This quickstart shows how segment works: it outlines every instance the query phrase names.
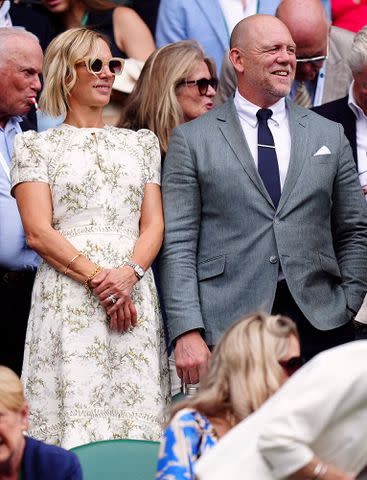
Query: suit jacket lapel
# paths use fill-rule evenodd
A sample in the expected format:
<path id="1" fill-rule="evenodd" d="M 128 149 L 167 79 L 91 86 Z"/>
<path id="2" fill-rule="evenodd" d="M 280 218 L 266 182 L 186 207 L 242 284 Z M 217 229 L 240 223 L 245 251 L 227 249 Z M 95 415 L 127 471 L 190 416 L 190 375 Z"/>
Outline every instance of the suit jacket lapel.
<path id="1" fill-rule="evenodd" d="M 254 184 L 273 207 L 272 201 L 257 171 L 254 160 L 252 156 L 243 132 L 232 97 L 223 106 L 218 109 L 217 122 L 220 130 L 240 163 Z"/>
<path id="2" fill-rule="evenodd" d="M 219 3 L 219 0 L 212 0 L 209 3 L 208 0 L 195 0 L 198 6 L 202 13 L 202 15 L 206 17 L 214 32 L 217 37 L 225 50 L 227 50 L 229 45 L 229 35 L 224 16 Z"/>
<path id="3" fill-rule="evenodd" d="M 286 99 L 286 104 L 289 114 L 289 122 L 291 138 L 291 148 L 289 166 L 281 196 L 278 207 L 278 212 L 282 209 L 286 202 L 290 194 L 294 188 L 298 178 L 306 162 L 307 157 L 309 154 L 310 142 L 308 136 L 308 129 L 306 127 L 308 119 L 308 111 L 300 108 L 293 105 L 292 102 Z"/>

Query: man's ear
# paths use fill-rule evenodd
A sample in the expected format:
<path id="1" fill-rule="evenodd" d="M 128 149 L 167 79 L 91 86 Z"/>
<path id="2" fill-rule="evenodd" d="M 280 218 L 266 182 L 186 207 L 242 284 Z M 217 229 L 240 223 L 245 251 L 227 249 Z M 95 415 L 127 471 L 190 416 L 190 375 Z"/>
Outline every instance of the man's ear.
<path id="1" fill-rule="evenodd" d="M 243 59 L 243 55 L 241 51 L 238 48 L 234 47 L 229 52 L 229 58 L 235 70 L 239 73 L 243 73 L 244 71 Z"/>

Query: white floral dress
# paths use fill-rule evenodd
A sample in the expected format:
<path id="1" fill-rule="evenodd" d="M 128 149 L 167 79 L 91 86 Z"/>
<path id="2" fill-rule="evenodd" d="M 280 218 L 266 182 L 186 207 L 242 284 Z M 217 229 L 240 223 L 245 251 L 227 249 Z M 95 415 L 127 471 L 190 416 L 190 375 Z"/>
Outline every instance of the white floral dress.
<path id="1" fill-rule="evenodd" d="M 109 332 L 105 310 L 99 304 L 97 297 L 87 291 L 83 285 L 58 272 L 42 261 L 35 280 L 26 340 L 22 377 L 26 397 L 30 404 L 30 436 L 68 448 L 81 444 L 104 439 L 123 438 L 156 440 L 160 438 L 162 413 L 168 402 L 169 386 L 166 348 L 157 295 L 151 269 L 134 287 L 133 298 L 138 314 L 138 326 L 126 333 Z M 134 245 L 139 235 L 139 221 L 145 183 L 160 183 L 160 156 L 157 138 L 148 130 L 133 131 L 106 126 L 102 129 L 78 128 L 64 124 L 41 133 L 30 131 L 16 136 L 12 177 L 12 185 L 27 181 L 45 182 L 49 184 L 53 203 L 53 227 L 68 239 L 78 250 L 103 267 L 116 267 L 131 258 Z"/>

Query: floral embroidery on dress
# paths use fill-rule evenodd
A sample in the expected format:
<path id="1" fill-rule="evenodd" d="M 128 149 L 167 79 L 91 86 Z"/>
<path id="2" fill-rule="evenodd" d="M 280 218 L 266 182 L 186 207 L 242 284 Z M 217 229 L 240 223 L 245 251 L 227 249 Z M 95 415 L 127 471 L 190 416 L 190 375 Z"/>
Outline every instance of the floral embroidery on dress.
<path id="1" fill-rule="evenodd" d="M 53 269 L 46 262 L 42 262 L 36 276 L 27 333 L 22 377 L 26 396 L 30 404 L 30 434 L 37 439 L 71 448 L 76 445 L 104 439 L 125 438 L 156 440 L 161 437 L 162 415 L 169 398 L 167 354 L 157 294 L 151 270 L 135 285 L 132 296 L 138 312 L 138 326 L 122 335 L 109 331 L 106 314 L 98 299 L 80 284 Z M 65 124 L 41 133 L 30 131 L 16 136 L 12 178 L 12 186 L 25 181 L 49 183 L 53 205 L 53 226 L 77 248 L 95 262 L 107 268 L 117 267 L 130 258 L 139 233 L 139 223 L 145 183 L 160 183 L 160 155 L 157 137 L 148 130 L 133 131 L 111 127 L 100 129 L 77 128 Z"/>

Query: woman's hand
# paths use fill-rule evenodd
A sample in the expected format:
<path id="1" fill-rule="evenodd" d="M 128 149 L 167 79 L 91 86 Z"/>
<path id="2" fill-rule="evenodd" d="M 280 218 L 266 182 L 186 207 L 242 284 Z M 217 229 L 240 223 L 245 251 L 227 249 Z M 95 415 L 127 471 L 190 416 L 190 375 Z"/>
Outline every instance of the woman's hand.
<path id="1" fill-rule="evenodd" d="M 133 287 L 138 280 L 132 268 L 128 266 L 125 266 L 113 269 L 103 269 L 90 283 L 94 293 L 98 296 L 101 304 L 105 309 L 107 314 L 110 318 L 110 328 L 119 332 L 126 331 L 131 327 L 135 327 L 137 322 L 137 314 L 135 306 L 130 296 Z"/>

